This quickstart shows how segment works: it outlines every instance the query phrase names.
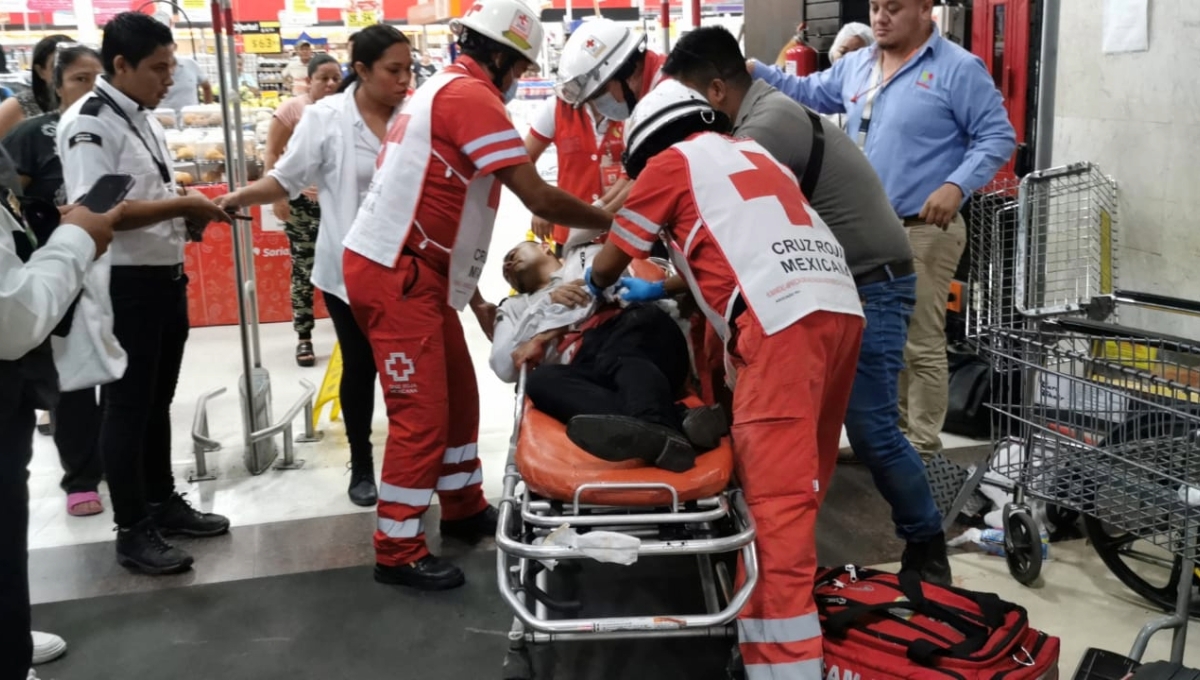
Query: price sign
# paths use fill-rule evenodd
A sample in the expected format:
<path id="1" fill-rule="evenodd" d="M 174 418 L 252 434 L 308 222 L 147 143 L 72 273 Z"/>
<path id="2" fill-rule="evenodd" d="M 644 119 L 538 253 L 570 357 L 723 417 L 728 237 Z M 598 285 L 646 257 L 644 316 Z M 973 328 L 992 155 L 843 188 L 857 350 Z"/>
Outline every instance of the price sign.
<path id="1" fill-rule="evenodd" d="M 252 54 L 277 54 L 282 52 L 282 44 L 279 22 L 259 21 L 261 22 L 235 22 L 234 28 L 236 33 L 241 37 L 245 52 Z"/>
<path id="2" fill-rule="evenodd" d="M 243 43 L 245 48 L 245 52 L 251 54 L 277 54 L 282 52 L 282 44 L 280 34 L 255 34 L 253 35 L 243 35 Z"/>
<path id="3" fill-rule="evenodd" d="M 362 29 L 370 26 L 379 23 L 379 19 L 378 12 L 374 10 L 366 10 L 364 11 L 349 11 L 345 12 L 345 21 L 347 29 Z"/>

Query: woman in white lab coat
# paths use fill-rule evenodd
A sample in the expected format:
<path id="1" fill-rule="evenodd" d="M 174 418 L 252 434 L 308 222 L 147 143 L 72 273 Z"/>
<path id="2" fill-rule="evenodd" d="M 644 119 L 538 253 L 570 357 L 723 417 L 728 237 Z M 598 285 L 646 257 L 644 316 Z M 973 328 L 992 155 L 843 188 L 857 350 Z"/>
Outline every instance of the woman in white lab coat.
<path id="1" fill-rule="evenodd" d="M 351 450 L 350 500 L 361 506 L 373 506 L 377 499 L 370 434 L 375 398 L 376 369 L 369 342 L 358 326 L 349 308 L 342 269 L 343 242 L 375 172 L 376 160 L 389 125 L 408 95 L 412 76 L 412 51 L 407 37 L 391 26 L 374 25 L 356 34 L 351 56 L 354 72 L 343 82 L 342 91 L 308 107 L 289 141 L 286 152 L 264 179 L 216 200 L 226 209 L 265 204 L 300 195 L 308 186 L 317 185 L 321 216 L 312 277 L 313 286 L 321 290 L 333 321 L 342 354 L 343 372 L 340 387 L 340 400 Z"/>

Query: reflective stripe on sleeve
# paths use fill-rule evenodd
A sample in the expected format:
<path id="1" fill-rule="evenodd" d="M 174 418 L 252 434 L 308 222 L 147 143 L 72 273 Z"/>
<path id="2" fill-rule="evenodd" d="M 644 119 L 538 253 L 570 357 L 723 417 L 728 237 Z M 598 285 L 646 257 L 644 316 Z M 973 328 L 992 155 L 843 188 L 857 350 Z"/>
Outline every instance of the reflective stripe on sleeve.
<path id="1" fill-rule="evenodd" d="M 519 133 L 514 129 L 488 134 L 478 138 L 464 145 L 462 148 L 463 153 L 470 155 L 486 146 L 496 144 L 510 140 L 521 140 Z"/>
<path id="2" fill-rule="evenodd" d="M 759 643 L 778 644 L 804 641 L 819 637 L 821 632 L 818 614 L 813 613 L 786 619 L 738 619 L 739 642 L 744 643 Z"/>
<path id="3" fill-rule="evenodd" d="M 810 659 L 793 663 L 781 664 L 757 664 L 745 666 L 745 680 L 823 680 L 823 659 Z"/>

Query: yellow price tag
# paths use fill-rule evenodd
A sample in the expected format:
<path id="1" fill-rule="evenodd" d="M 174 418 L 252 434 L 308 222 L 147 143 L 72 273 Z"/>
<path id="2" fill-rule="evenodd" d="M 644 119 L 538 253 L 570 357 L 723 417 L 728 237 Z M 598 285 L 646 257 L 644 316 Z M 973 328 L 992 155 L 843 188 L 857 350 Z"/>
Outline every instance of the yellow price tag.
<path id="1" fill-rule="evenodd" d="M 280 99 L 280 93 L 275 91 L 265 91 L 261 93 L 261 99 L 267 100 L 272 99 Z"/>
<path id="2" fill-rule="evenodd" d="M 247 34 L 242 36 L 244 48 L 246 53 L 255 54 L 277 54 L 282 52 L 282 44 L 280 34 L 277 33 L 273 34 Z"/>
<path id="3" fill-rule="evenodd" d="M 378 17 L 376 11 L 346 11 L 346 26 L 351 29 L 362 29 L 378 23 Z"/>

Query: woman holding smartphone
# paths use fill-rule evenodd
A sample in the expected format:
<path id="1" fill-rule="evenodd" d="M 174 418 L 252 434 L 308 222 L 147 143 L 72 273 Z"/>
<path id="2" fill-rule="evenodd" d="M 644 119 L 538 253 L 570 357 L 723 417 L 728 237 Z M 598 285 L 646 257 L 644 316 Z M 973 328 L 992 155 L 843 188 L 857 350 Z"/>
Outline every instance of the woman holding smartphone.
<path id="1" fill-rule="evenodd" d="M 55 140 L 60 115 L 93 89 L 96 79 L 102 71 L 100 55 L 90 47 L 63 43 L 48 62 L 59 107 L 56 111 L 24 119 L 3 139 L 2 144 L 13 160 L 25 195 L 58 206 L 65 204 L 63 171 Z M 55 426 L 53 435 L 65 473 L 61 485 L 67 495 L 67 513 L 73 516 L 95 515 L 103 511 L 98 485 L 102 475 L 102 461 L 97 447 L 100 414 L 95 387 L 62 394 L 53 415 Z M 39 242 L 45 242 L 49 234 L 38 234 Z"/>
<path id="2" fill-rule="evenodd" d="M 296 198 L 276 201 L 273 207 L 276 217 L 284 223 L 284 231 L 289 240 L 292 263 L 291 290 L 294 329 L 299 337 L 295 358 L 299 366 L 308 367 L 316 365 L 311 333 L 314 326 L 312 270 L 320 218 L 320 210 L 316 187 L 308 187 Z M 336 92 L 342 80 L 341 67 L 333 57 L 324 52 L 313 56 L 308 65 L 309 91 L 305 94 L 291 98 L 276 111 L 269 125 L 265 151 L 265 171 L 269 174 L 283 154 L 306 108 L 312 104 Z"/>
<path id="3" fill-rule="evenodd" d="M 370 434 L 374 409 L 376 368 L 370 344 L 350 311 L 342 268 L 343 243 L 374 175 L 377 158 L 389 126 L 407 96 L 412 76 L 411 44 L 405 35 L 391 26 L 372 25 L 356 35 L 352 51 L 353 73 L 343 82 L 340 94 L 326 97 L 306 109 L 288 142 L 286 151 L 265 178 L 215 201 L 227 210 L 301 196 L 307 187 L 317 185 L 322 224 L 317 237 L 311 283 L 321 290 L 335 328 L 343 359 L 340 399 L 351 451 L 351 477 L 349 495 L 352 502 L 363 507 L 375 505 L 377 498 Z"/>

